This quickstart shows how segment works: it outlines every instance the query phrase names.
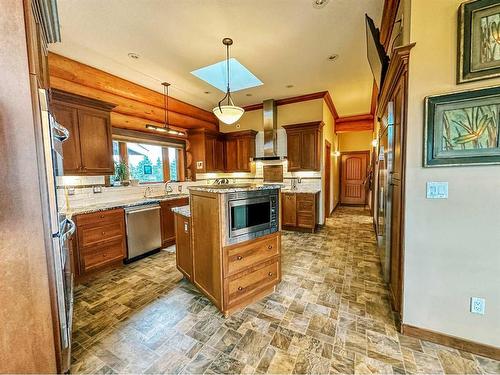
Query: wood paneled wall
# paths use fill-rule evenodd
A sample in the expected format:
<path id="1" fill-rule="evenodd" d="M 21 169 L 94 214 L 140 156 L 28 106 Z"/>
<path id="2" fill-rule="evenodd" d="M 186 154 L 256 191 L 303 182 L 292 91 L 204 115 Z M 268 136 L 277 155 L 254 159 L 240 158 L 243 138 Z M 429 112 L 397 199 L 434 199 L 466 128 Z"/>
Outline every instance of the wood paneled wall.
<path id="1" fill-rule="evenodd" d="M 164 98 L 162 94 L 100 70 L 54 53 L 49 53 L 50 86 L 64 91 L 112 103 L 116 105 L 111 114 L 112 127 L 149 132 L 145 127 L 147 123 L 162 126 L 164 119 Z M 205 128 L 211 130 L 218 130 L 218 119 L 210 112 L 169 96 L 169 120 L 172 126 L 183 129 L 198 128 Z"/>

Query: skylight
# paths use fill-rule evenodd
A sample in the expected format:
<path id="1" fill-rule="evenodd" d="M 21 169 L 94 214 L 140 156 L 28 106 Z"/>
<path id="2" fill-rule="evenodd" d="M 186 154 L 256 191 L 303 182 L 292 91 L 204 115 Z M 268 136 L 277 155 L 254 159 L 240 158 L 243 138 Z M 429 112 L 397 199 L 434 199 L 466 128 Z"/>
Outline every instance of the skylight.
<path id="1" fill-rule="evenodd" d="M 245 89 L 262 85 L 262 82 L 235 58 L 229 58 L 230 68 L 230 85 L 231 92 L 234 92 Z M 195 76 L 215 87 L 221 91 L 226 93 L 227 85 L 226 60 L 222 61 L 190 72 Z"/>

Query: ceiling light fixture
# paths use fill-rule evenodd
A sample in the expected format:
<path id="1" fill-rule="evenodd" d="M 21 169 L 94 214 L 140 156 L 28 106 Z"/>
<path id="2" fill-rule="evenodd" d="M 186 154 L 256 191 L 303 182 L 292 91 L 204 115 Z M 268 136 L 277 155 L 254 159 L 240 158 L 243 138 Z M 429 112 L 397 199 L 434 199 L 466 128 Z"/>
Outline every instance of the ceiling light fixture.
<path id="1" fill-rule="evenodd" d="M 313 0 L 312 3 L 313 7 L 319 9 L 325 7 L 329 0 Z"/>
<path id="2" fill-rule="evenodd" d="M 246 95 L 247 97 L 251 97 L 253 95 L 251 93 L 247 93 Z"/>
<path id="3" fill-rule="evenodd" d="M 184 136 L 186 133 L 170 128 L 169 123 L 168 101 L 169 99 L 168 93 L 168 89 L 171 83 L 163 82 L 164 98 L 164 125 L 161 127 L 154 125 L 150 124 L 146 124 L 146 129 L 154 130 L 154 131 L 167 133 L 173 135 Z"/>
<path id="4" fill-rule="evenodd" d="M 224 38 L 222 42 L 226 47 L 226 55 L 227 77 L 227 91 L 225 96 L 221 100 L 218 104 L 213 110 L 213 112 L 220 121 L 228 125 L 233 124 L 240 119 L 244 112 L 244 109 L 235 105 L 231 97 L 230 88 L 230 81 L 229 58 L 229 47 L 233 44 L 233 40 L 230 38 Z M 221 105 L 221 104 L 227 97 L 227 105 Z"/>

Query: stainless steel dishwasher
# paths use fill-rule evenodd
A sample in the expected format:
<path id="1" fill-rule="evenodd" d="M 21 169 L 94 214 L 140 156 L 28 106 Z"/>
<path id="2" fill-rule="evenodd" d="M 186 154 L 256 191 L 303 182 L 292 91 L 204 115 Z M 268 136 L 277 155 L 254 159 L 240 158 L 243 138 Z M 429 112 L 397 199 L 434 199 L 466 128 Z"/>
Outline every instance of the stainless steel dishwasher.
<path id="1" fill-rule="evenodd" d="M 157 251 L 161 248 L 160 205 L 156 203 L 127 208 L 125 209 L 126 225 L 127 239 L 128 247 L 126 263 L 137 260 Z"/>

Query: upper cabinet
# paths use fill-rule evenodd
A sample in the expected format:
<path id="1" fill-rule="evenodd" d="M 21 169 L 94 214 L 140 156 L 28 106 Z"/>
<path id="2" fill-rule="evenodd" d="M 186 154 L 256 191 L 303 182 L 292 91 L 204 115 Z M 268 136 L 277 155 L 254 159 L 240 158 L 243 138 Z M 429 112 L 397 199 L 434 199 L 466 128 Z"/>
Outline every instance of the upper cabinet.
<path id="1" fill-rule="evenodd" d="M 287 125 L 283 126 L 287 134 L 287 149 L 288 171 L 320 171 L 321 149 L 321 134 L 324 123 L 320 120 L 315 122 Z"/>
<path id="2" fill-rule="evenodd" d="M 255 139 L 257 132 L 252 130 L 229 133 L 219 133 L 208 131 L 205 129 L 197 129 L 189 131 L 189 151 L 192 156 L 193 173 L 224 172 L 251 172 L 251 166 L 250 159 L 255 156 Z"/>
<path id="3" fill-rule="evenodd" d="M 69 130 L 70 136 L 68 140 L 63 143 L 63 153 L 64 173 L 68 175 L 109 175 L 114 173 L 111 130 L 110 121 L 110 112 L 114 105 L 112 104 L 52 89 L 51 111 L 57 122 Z"/>
<path id="4" fill-rule="evenodd" d="M 228 133 L 225 134 L 226 152 L 226 172 L 251 172 L 251 164 L 250 159 L 255 157 L 255 140 L 257 132 L 252 130 L 245 131 L 241 131 Z"/>

